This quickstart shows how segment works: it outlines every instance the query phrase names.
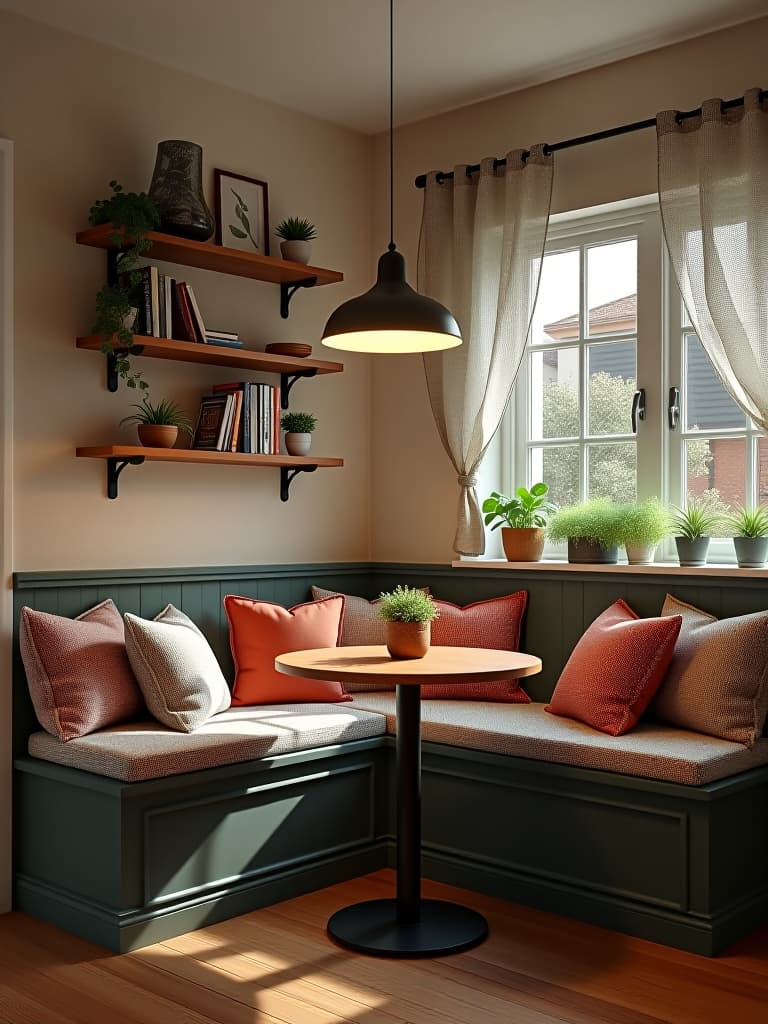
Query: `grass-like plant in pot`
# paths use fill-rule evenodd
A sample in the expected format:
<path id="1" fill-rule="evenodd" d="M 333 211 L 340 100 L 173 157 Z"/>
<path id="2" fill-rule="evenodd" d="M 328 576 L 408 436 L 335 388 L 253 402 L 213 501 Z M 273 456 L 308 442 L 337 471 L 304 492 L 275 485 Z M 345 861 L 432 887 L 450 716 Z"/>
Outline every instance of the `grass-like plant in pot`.
<path id="1" fill-rule="evenodd" d="M 623 540 L 629 564 L 649 564 L 653 562 L 656 547 L 658 543 L 671 533 L 670 515 L 664 505 L 655 497 L 643 501 L 625 504 L 619 507 Z"/>
<path id="2" fill-rule="evenodd" d="M 733 533 L 733 539 L 738 565 L 744 568 L 763 568 L 768 558 L 768 506 L 758 506 L 752 510 L 744 507 L 734 510 L 725 517 L 725 524 L 729 533 Z"/>
<path id="3" fill-rule="evenodd" d="M 568 541 L 568 561 L 575 563 L 616 563 L 618 559 L 618 548 L 622 540 L 620 508 L 608 499 L 596 498 L 559 509 L 550 520 L 547 533 L 553 541 Z"/>
<path id="4" fill-rule="evenodd" d="M 138 411 L 123 418 L 121 424 L 136 423 L 140 442 L 143 446 L 172 448 L 176 443 L 180 429 L 191 436 L 193 432 L 192 425 L 186 414 L 173 400 L 162 399 L 157 403 L 152 403 L 146 394 L 140 403 L 134 403 L 133 407 Z"/>
<path id="5" fill-rule="evenodd" d="M 315 416 L 309 413 L 301 412 L 285 412 L 281 418 L 281 426 L 285 432 L 285 446 L 288 454 L 299 456 L 307 455 L 311 447 L 311 435 L 317 424 L 317 420 Z"/>
<path id="6" fill-rule="evenodd" d="M 282 220 L 275 229 L 275 233 L 281 240 L 281 254 L 284 259 L 306 264 L 309 262 L 311 251 L 311 242 L 317 235 L 316 226 L 306 218 L 294 217 L 289 217 Z"/>
<path id="7" fill-rule="evenodd" d="M 434 601 L 423 590 L 397 585 L 393 591 L 381 593 L 378 608 L 378 614 L 387 624 L 387 648 L 392 658 L 419 658 L 424 656 L 429 649 L 431 637 L 431 623 L 440 613 Z"/>
<path id="8" fill-rule="evenodd" d="M 483 503 L 484 523 L 493 530 L 501 527 L 502 544 L 508 561 L 539 561 L 542 556 L 545 539 L 545 528 L 549 517 L 558 508 L 546 499 L 549 489 L 547 484 L 539 481 L 529 489 L 520 486 L 512 497 L 494 491 Z"/>
<path id="9" fill-rule="evenodd" d="M 709 491 L 697 496 L 689 496 L 685 506 L 671 505 L 670 519 L 677 549 L 678 557 L 681 566 L 696 567 L 705 565 L 711 537 L 725 530 L 728 507 L 721 502 L 717 493 Z"/>
<path id="10" fill-rule="evenodd" d="M 146 234 L 159 226 L 160 216 L 154 201 L 145 193 L 125 192 L 121 184 L 114 180 L 109 183 L 113 193 L 105 199 L 97 200 L 90 209 L 89 222 L 93 225 L 112 224 L 110 239 L 117 248 L 130 239 L 130 245 L 118 252 L 116 279 L 103 285 L 96 295 L 96 317 L 92 327 L 93 333 L 102 336 L 102 352 L 115 356 L 117 373 L 130 388 L 146 390 L 148 386 L 140 371 L 132 372 L 128 355 L 133 344 L 133 329 L 141 300 L 137 293 L 142 281 L 137 269 L 143 255 L 152 245 Z"/>

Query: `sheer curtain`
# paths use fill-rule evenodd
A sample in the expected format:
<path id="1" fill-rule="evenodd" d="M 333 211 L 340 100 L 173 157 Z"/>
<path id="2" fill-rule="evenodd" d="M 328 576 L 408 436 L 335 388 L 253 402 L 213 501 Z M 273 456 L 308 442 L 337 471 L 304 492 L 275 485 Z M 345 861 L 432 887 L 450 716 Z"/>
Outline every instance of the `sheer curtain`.
<path id="1" fill-rule="evenodd" d="M 666 243 L 683 300 L 699 338 L 725 386 L 739 406 L 763 429 L 768 429 L 768 105 L 760 100 L 760 89 L 747 91 L 743 106 L 723 111 L 719 98 L 704 102 L 700 116 L 678 122 L 674 110 L 657 114 L 658 170 L 660 206 Z"/>
<path id="2" fill-rule="evenodd" d="M 453 179 L 438 180 L 434 172 L 427 176 L 419 252 L 419 290 L 448 306 L 462 330 L 463 345 L 449 351 L 425 354 L 424 361 L 429 397 L 440 438 L 457 474 L 459 487 L 458 521 L 453 550 L 460 555 L 483 555 L 485 538 L 481 511 L 475 488 L 477 470 L 504 413 L 522 359 L 537 294 L 550 209 L 554 167 L 553 158 L 541 145 L 532 148 L 526 160 L 521 150 L 508 153 L 506 165 L 494 170 L 494 158 L 483 159 L 479 173 L 468 175 L 465 166 L 455 167 Z"/>

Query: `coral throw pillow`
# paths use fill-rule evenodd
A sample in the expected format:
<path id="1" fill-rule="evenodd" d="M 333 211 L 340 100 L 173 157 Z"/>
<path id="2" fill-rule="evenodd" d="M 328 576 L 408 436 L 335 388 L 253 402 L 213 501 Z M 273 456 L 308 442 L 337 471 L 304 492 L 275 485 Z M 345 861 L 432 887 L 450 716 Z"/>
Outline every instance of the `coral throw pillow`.
<path id="1" fill-rule="evenodd" d="M 74 619 L 43 612 L 27 607 L 21 609 L 20 646 L 31 697 L 39 723 L 46 731 L 65 742 L 106 727 L 141 716 L 146 710 L 141 691 L 134 676 L 126 653 L 123 620 L 113 601 L 108 599 Z"/>
<path id="2" fill-rule="evenodd" d="M 640 619 L 623 600 L 618 600 L 599 616 L 585 632 L 575 647 L 562 672 L 546 711 L 580 721 L 610 735 L 620 735 L 632 729 L 654 696 L 670 664 L 681 627 L 681 615 Z"/>
<path id="3" fill-rule="evenodd" d="M 768 711 L 768 610 L 719 620 L 710 614 L 667 595 L 661 615 L 682 615 L 681 632 L 669 670 L 649 710 L 658 721 L 751 746 L 760 737 Z"/>
<path id="4" fill-rule="evenodd" d="M 287 652 L 338 646 L 345 602 L 342 596 L 301 604 L 289 609 L 273 603 L 228 595 L 223 599 L 229 623 L 230 642 L 236 670 L 232 699 L 232 706 L 275 704 L 340 702 L 352 699 L 339 682 L 307 679 L 280 673 L 273 667 L 276 656 Z"/>
<path id="5" fill-rule="evenodd" d="M 441 600 L 435 600 L 440 616 L 431 623 L 431 643 L 436 646 L 458 646 L 517 651 L 519 647 L 522 621 L 527 601 L 527 591 L 519 591 L 512 594 L 471 604 L 463 607 Z M 515 679 L 484 683 L 430 683 L 421 685 L 421 699 L 483 700 L 504 703 L 530 703 L 530 699 Z"/>

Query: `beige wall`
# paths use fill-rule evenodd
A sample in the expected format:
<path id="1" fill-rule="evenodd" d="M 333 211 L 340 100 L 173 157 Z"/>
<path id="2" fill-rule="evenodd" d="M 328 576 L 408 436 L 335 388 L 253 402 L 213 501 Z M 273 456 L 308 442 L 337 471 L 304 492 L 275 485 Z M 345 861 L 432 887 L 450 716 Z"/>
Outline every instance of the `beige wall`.
<path id="1" fill-rule="evenodd" d="M 754 85 L 767 86 L 765 54 L 768 43 L 768 19 L 764 19 L 403 127 L 396 138 L 396 239 L 409 261 L 411 284 L 415 284 L 417 246 L 422 194 L 412 186 L 415 175 L 433 169 L 451 170 L 453 166 L 540 142 L 554 142 L 651 116 L 663 108 L 692 109 L 708 96 L 733 97 Z M 372 550 L 376 560 L 444 562 L 451 559 L 458 491 L 455 474 L 441 446 L 432 420 L 420 357 L 404 356 L 374 360 Z M 553 213 L 653 193 L 656 189 L 656 152 L 654 131 L 646 131 L 556 154 Z M 375 162 L 377 209 L 374 234 L 374 247 L 382 250 L 387 238 L 387 138 L 378 137 Z M 491 481 L 481 495 L 500 483 L 491 457 L 485 477 Z"/>

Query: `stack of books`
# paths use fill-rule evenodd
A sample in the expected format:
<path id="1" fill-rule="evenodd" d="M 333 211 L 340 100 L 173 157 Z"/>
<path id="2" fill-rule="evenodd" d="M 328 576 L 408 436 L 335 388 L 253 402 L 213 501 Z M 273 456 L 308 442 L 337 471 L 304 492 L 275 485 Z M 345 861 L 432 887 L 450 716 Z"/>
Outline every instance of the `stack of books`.
<path id="1" fill-rule="evenodd" d="M 203 396 L 193 441 L 192 447 L 204 450 L 242 452 L 252 454 L 279 454 L 280 430 L 279 390 L 271 385 L 241 381 L 215 385 L 212 390 L 212 394 Z"/>
<path id="2" fill-rule="evenodd" d="M 147 265 L 135 271 L 140 277 L 139 283 L 131 287 L 131 301 L 139 310 L 133 333 L 140 335 L 241 348 L 243 344 L 236 333 L 206 329 L 192 286 L 169 275 L 161 274 L 155 265 Z M 129 272 L 120 277 L 120 284 L 129 284 Z"/>

